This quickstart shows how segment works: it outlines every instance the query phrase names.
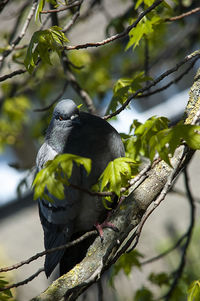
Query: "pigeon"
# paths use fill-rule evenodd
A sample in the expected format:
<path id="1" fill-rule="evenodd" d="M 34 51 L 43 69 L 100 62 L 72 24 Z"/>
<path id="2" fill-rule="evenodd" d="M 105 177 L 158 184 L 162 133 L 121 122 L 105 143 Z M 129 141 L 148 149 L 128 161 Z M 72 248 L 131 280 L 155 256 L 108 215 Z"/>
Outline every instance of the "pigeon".
<path id="1" fill-rule="evenodd" d="M 94 195 L 90 195 L 83 190 L 74 188 L 75 185 L 88 190 L 96 183 L 109 162 L 119 157 L 125 157 L 124 147 L 119 134 L 107 121 L 95 115 L 80 111 L 74 102 L 69 99 L 63 99 L 55 106 L 51 120 L 46 133 L 45 141 L 39 150 L 36 159 L 37 172 L 44 168 L 47 161 L 54 159 L 56 155 L 66 153 L 73 154 L 91 159 L 92 167 L 89 176 L 82 165 L 78 166 L 74 163 L 70 181 L 74 186 L 65 186 L 65 197 L 63 200 L 57 199 L 51 195 L 53 202 L 43 199 L 38 199 L 39 214 L 44 233 L 44 245 L 46 250 L 60 246 L 75 239 L 84 233 L 93 229 L 95 224 L 103 223 L 107 216 L 108 211 L 103 204 L 101 197 Z M 47 278 L 49 277 L 57 265 L 60 264 L 60 276 L 70 270 L 83 259 L 86 254 L 88 248 L 95 238 L 90 237 L 82 242 L 82 245 L 77 245 L 71 248 L 61 250 L 46 254 L 44 267 Z"/>

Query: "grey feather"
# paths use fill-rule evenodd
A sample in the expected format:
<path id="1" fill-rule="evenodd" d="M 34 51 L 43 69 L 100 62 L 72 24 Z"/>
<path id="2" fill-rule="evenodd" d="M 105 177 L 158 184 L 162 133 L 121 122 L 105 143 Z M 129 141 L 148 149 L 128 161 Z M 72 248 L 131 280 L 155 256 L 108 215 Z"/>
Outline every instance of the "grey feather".
<path id="1" fill-rule="evenodd" d="M 118 157 L 124 156 L 124 148 L 120 136 L 114 128 L 108 123 L 99 117 L 84 112 L 80 112 L 75 104 L 72 100 L 62 100 L 56 106 L 53 113 L 53 116 L 47 131 L 45 142 L 41 147 L 38 153 L 36 163 L 39 171 L 48 160 L 52 160 L 57 154 L 70 153 L 86 157 L 91 158 L 92 162 L 92 170 L 88 177 L 83 167 L 78 167 L 74 164 L 72 175 L 70 179 L 72 183 L 85 188 L 90 189 L 92 185 L 96 183 L 100 175 L 110 161 Z M 50 204 L 47 200 L 39 200 L 39 209 L 41 222 L 43 226 L 45 246 L 46 249 L 58 246 L 68 242 L 75 235 L 91 230 L 96 222 L 102 222 L 106 215 L 106 211 L 100 198 L 96 196 L 91 196 L 84 192 L 70 187 L 65 187 L 65 194 L 66 196 L 64 200 L 59 200 L 54 198 L 54 202 Z M 64 255 L 64 251 L 54 252 L 56 253 L 47 254 L 45 262 L 45 272 L 48 277 L 55 267 L 61 260 Z"/>

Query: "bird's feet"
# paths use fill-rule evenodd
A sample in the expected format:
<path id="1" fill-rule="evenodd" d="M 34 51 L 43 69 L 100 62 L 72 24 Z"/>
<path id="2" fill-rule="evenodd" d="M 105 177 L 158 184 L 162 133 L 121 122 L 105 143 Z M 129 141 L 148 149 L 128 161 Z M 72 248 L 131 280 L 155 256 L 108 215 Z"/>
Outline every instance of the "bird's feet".
<path id="1" fill-rule="evenodd" d="M 104 236 L 103 232 L 103 228 L 109 228 L 116 232 L 119 232 L 119 230 L 115 225 L 110 222 L 107 221 L 107 218 L 103 223 L 99 224 L 100 223 L 95 223 L 95 225 L 94 225 L 98 232 L 101 240 L 102 242 L 104 238 L 103 236 Z"/>

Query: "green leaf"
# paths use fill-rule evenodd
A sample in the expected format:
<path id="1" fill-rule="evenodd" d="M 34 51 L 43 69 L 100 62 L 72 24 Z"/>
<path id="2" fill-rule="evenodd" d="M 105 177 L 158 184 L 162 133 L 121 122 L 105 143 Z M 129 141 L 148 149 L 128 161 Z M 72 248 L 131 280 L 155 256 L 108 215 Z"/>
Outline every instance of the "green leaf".
<path id="1" fill-rule="evenodd" d="M 123 254 L 114 265 L 112 271 L 110 281 L 110 283 L 113 287 L 114 281 L 114 277 L 122 270 L 128 276 L 129 276 L 133 267 L 135 267 L 140 268 L 141 266 L 139 259 L 143 257 L 143 255 L 141 253 L 135 250 L 131 252 Z"/>
<path id="2" fill-rule="evenodd" d="M 134 301 L 152 301 L 154 300 L 153 295 L 153 294 L 150 290 L 143 286 L 141 289 L 137 290 L 137 291 L 134 297 Z"/>
<path id="3" fill-rule="evenodd" d="M 0 291 L 0 300 L 3 301 L 14 301 L 11 290 L 10 289 L 6 289 L 8 290 Z M 0 276 L 0 288 L 4 288 L 9 284 L 8 281 L 4 280 L 4 277 Z"/>
<path id="4" fill-rule="evenodd" d="M 83 165 L 88 175 L 91 170 L 91 159 L 82 157 L 72 154 L 63 154 L 61 155 L 57 155 L 54 160 L 49 160 L 46 164 L 44 168 L 38 172 L 35 178 L 33 183 L 34 193 L 34 199 L 43 198 L 49 201 L 53 201 L 51 197 L 46 195 L 46 188 L 50 194 L 58 199 L 64 199 L 65 195 L 64 190 L 64 186 L 69 184 L 68 180 L 70 179 L 72 172 L 73 166 L 73 162 L 75 162 L 77 166 Z"/>
<path id="5" fill-rule="evenodd" d="M 190 148 L 195 149 L 200 149 L 200 126 L 190 125 L 180 125 L 180 129 L 179 129 L 183 137 L 183 138 L 186 142 Z"/>
<path id="6" fill-rule="evenodd" d="M 200 281 L 198 280 L 197 280 L 193 282 L 192 283 L 189 288 L 188 291 L 188 296 L 187 301 L 196 301 L 200 300 Z"/>
<path id="7" fill-rule="evenodd" d="M 137 8 L 145 1 L 143 0 L 137 0 L 135 7 L 135 9 L 139 9 Z"/>
<path id="8" fill-rule="evenodd" d="M 126 156 L 130 157 L 134 160 L 140 160 L 140 156 L 144 156 L 149 158 L 152 162 L 157 152 L 161 159 L 171 166 L 170 161 L 170 157 L 173 156 L 176 149 L 182 142 L 186 142 L 190 148 L 195 149 L 200 149 L 200 126 L 190 125 L 186 125 L 181 122 L 173 127 L 169 128 L 168 126 L 169 120 L 164 117 L 158 117 L 153 116 L 147 120 L 143 125 L 137 121 L 133 122 L 130 128 L 130 134 L 134 128 L 134 135 L 127 137 L 124 141 L 126 152 Z"/>
<path id="9" fill-rule="evenodd" d="M 35 22 L 39 21 L 38 20 L 39 18 L 41 23 L 41 14 L 40 14 L 43 9 L 45 4 L 45 0 L 39 0 L 37 6 L 35 14 Z"/>
<path id="10" fill-rule="evenodd" d="M 57 26 L 52 26 L 52 27 L 46 30 L 40 31 L 36 31 L 33 35 L 27 50 L 26 55 L 24 62 L 26 69 L 30 72 L 28 73 L 32 73 L 36 65 L 40 58 L 44 63 L 48 64 L 51 64 L 50 54 L 50 50 L 55 52 L 60 56 L 62 50 L 65 43 L 69 41 L 62 31 L 62 28 L 61 28 Z"/>
<path id="11" fill-rule="evenodd" d="M 169 285 L 170 283 L 170 281 L 171 277 L 167 274 L 163 272 L 162 272 L 158 274 L 152 273 L 150 274 L 148 278 L 152 283 L 160 287 L 163 285 Z"/>
<path id="12" fill-rule="evenodd" d="M 127 98 L 139 89 L 142 88 L 142 83 L 146 82 L 147 80 L 151 80 L 151 78 L 144 75 L 144 72 L 138 72 L 137 74 L 136 72 L 132 78 L 122 78 L 117 81 L 114 86 L 113 91 L 113 96 L 111 101 L 107 110 L 107 114 L 108 114 L 116 110 L 116 109 L 119 104 L 123 104 L 127 99 Z"/>
<path id="13" fill-rule="evenodd" d="M 100 191 L 110 191 L 115 192 L 119 197 L 120 193 L 120 189 L 123 187 L 127 186 L 128 182 L 132 177 L 138 173 L 138 163 L 136 163 L 133 159 L 125 157 L 121 157 L 109 162 L 109 163 L 102 174 L 101 175 L 99 179 L 100 187 Z"/>
<path id="14" fill-rule="evenodd" d="M 20 96 L 5 98 L 1 109 L 0 128 L 0 150 L 1 150 L 7 145 L 13 145 L 23 142 L 20 140 L 19 142 L 19 137 L 23 128 L 23 124 L 24 126 L 28 120 L 28 111 L 30 108 L 30 102 L 28 98 L 26 96 L 20 95 Z"/>
<path id="15" fill-rule="evenodd" d="M 149 19 L 146 17 L 145 17 L 138 23 L 136 27 L 132 28 L 129 33 L 129 41 L 125 49 L 126 50 L 128 50 L 131 46 L 134 49 L 138 46 L 142 38 L 145 36 L 148 38 L 154 31 L 156 26 L 157 26 L 163 21 L 158 15 L 154 15 L 151 19 Z M 132 22 L 133 24 L 135 20 L 132 20 Z"/>
<path id="16" fill-rule="evenodd" d="M 136 2 L 135 9 L 136 9 L 143 3 L 148 7 L 152 5 L 154 1 L 155 0 L 139 0 Z"/>
<path id="17" fill-rule="evenodd" d="M 160 141 L 154 135 L 158 133 L 158 132 L 164 129 L 167 129 L 168 127 L 169 120 L 168 119 L 164 117 L 159 117 L 157 118 L 154 116 L 150 118 L 143 124 L 139 123 L 138 121 L 134 121 L 130 128 L 130 130 L 135 129 L 133 138 L 128 139 L 126 143 L 126 150 L 134 160 L 138 159 L 139 156 L 142 155 L 153 160 L 156 151 L 156 147 L 160 150 L 158 142 Z"/>

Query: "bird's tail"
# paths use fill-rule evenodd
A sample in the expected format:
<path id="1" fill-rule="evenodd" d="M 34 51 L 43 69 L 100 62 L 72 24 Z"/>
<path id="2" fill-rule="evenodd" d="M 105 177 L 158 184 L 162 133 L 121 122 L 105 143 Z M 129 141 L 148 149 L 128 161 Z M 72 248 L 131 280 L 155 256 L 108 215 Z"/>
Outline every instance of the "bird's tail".
<path id="1" fill-rule="evenodd" d="M 61 276 L 71 270 L 74 266 L 82 261 L 85 256 L 90 245 L 94 242 L 95 236 L 91 236 L 77 244 L 73 246 L 68 249 L 66 249 L 64 253 L 60 262 L 60 276 Z M 72 241 L 81 236 L 81 233 L 75 235 L 71 238 L 71 242 Z"/>
<path id="2" fill-rule="evenodd" d="M 58 250 L 54 252 L 48 253 L 46 255 L 44 269 L 45 267 L 45 273 L 47 277 L 49 277 L 56 266 L 60 261 L 62 257 L 65 252 L 65 249 L 61 249 L 63 250 Z M 55 240 L 54 241 L 52 245 L 55 248 L 65 244 L 66 242 L 66 237 L 62 234 L 51 233 L 51 239 Z M 48 249 L 48 248 L 49 247 L 45 248 Z"/>

